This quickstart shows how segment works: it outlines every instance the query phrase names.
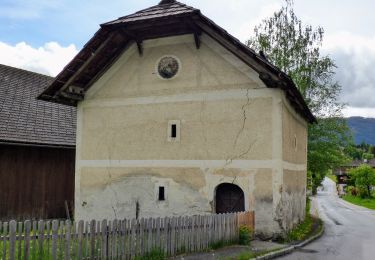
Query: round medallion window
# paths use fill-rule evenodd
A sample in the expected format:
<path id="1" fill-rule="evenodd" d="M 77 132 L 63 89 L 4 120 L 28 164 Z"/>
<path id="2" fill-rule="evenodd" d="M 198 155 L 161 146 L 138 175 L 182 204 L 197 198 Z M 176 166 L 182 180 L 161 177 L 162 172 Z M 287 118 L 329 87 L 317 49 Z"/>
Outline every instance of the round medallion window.
<path id="1" fill-rule="evenodd" d="M 174 77 L 178 72 L 180 67 L 179 62 L 175 57 L 169 56 L 165 56 L 160 59 L 158 64 L 157 67 L 158 73 L 162 79 L 170 79 Z"/>

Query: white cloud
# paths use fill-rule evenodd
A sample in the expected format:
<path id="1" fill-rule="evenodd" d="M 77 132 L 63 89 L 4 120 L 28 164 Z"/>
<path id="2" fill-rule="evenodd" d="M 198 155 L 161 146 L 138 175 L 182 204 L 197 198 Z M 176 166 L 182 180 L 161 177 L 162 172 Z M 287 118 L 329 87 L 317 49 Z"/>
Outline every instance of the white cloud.
<path id="1" fill-rule="evenodd" d="M 347 117 L 359 116 L 369 118 L 375 118 L 375 108 L 369 107 L 362 108 L 354 107 L 348 107 L 343 110 L 343 113 L 346 118 Z"/>
<path id="2" fill-rule="evenodd" d="M 235 28 L 233 28 L 233 32 L 230 32 L 243 42 L 247 41 L 254 33 L 254 28 L 260 24 L 263 20 L 268 18 L 272 16 L 275 12 L 281 9 L 281 4 L 277 3 L 272 3 L 261 7 L 259 12 L 256 17 L 255 17 L 244 22 Z"/>
<path id="3" fill-rule="evenodd" d="M 281 0 L 237 0 L 233 1 L 221 0 L 215 0 L 215 2 L 206 0 L 185 0 L 183 2 L 201 10 L 203 14 L 207 16 L 225 29 L 231 34 L 243 42 L 249 39 L 253 32 L 254 27 L 260 23 L 264 19 L 270 17 L 273 13 L 281 8 L 283 1 Z"/>
<path id="4" fill-rule="evenodd" d="M 72 44 L 66 47 L 62 46 L 55 42 L 49 42 L 38 48 L 34 48 L 24 42 L 21 42 L 13 46 L 2 42 L 0 42 L 0 63 L 7 65 L 24 69 L 48 75 L 55 76 L 67 65 L 78 52 L 77 48 Z"/>
<path id="5" fill-rule="evenodd" d="M 335 61 L 338 67 L 336 75 L 336 78 L 342 86 L 343 88 L 341 96 L 341 100 L 349 105 L 349 106 L 364 109 L 358 110 L 354 110 L 358 113 L 361 111 L 365 111 L 370 108 L 375 109 L 375 75 L 374 71 L 375 63 L 375 37 L 365 36 L 361 36 L 347 32 L 341 32 L 327 36 L 324 45 L 324 51 L 330 54 Z"/>
<path id="6" fill-rule="evenodd" d="M 337 48 L 335 47 L 339 47 L 342 49 L 347 52 L 351 52 L 353 51 L 357 52 L 361 52 L 363 48 L 367 49 L 371 49 L 375 52 L 375 37 L 366 37 L 361 35 L 357 35 L 349 32 L 342 31 L 330 35 L 326 35 L 324 42 L 324 49 L 326 49 L 331 50 Z"/>

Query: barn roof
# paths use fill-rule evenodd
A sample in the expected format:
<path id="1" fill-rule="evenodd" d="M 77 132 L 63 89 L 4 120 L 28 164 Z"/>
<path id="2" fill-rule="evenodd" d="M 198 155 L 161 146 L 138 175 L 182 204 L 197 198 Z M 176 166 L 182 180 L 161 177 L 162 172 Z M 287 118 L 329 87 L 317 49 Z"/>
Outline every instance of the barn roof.
<path id="1" fill-rule="evenodd" d="M 37 100 L 37 96 L 55 80 L 51 77 L 28 71 L 3 65 L 0 64 L 0 143 L 24 144 L 72 147 L 75 146 L 76 110 L 74 107 Z"/>
<path id="2" fill-rule="evenodd" d="M 139 11 L 133 14 L 121 17 L 113 21 L 102 24 L 97 32 L 77 55 L 63 70 L 46 90 L 38 97 L 44 100 L 76 106 L 78 102 L 84 98 L 84 94 L 91 86 L 111 65 L 121 53 L 134 43 L 138 45 L 138 51 L 142 54 L 142 44 L 143 40 L 186 34 L 194 34 L 198 49 L 200 44 L 200 34 L 205 33 L 214 39 L 258 73 L 261 80 L 270 88 L 279 88 L 285 91 L 287 99 L 298 113 L 310 123 L 317 122 L 291 78 L 260 55 L 245 45 L 211 20 L 202 14 L 199 10 L 174 0 L 162 0 L 158 5 Z"/>
<path id="3" fill-rule="evenodd" d="M 366 164 L 374 168 L 375 168 L 375 159 L 371 159 L 366 161 L 357 159 L 353 160 L 353 161 L 349 163 L 344 165 L 344 167 L 357 167 L 363 164 Z"/>

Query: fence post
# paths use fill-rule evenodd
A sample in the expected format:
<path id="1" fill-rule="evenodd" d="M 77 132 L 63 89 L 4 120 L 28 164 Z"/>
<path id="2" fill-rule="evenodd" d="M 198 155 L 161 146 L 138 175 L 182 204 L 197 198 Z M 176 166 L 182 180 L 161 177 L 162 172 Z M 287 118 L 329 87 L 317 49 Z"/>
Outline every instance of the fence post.
<path id="1" fill-rule="evenodd" d="M 132 219 L 131 222 L 131 243 L 130 247 L 131 255 L 131 259 L 136 256 L 136 225 L 137 221 L 134 219 Z"/>
<path id="2" fill-rule="evenodd" d="M 44 221 L 42 220 L 41 219 L 38 223 L 38 239 L 39 257 L 43 258 L 44 256 L 43 246 L 44 242 Z"/>
<path id="3" fill-rule="evenodd" d="M 84 227 L 84 223 L 81 219 L 78 223 L 78 237 L 77 242 L 78 246 L 78 250 L 77 255 L 79 260 L 80 259 L 82 258 L 83 246 L 83 241 L 82 243 L 83 237 Z"/>
<path id="4" fill-rule="evenodd" d="M 107 224 L 107 220 L 102 220 L 101 226 L 102 244 L 102 257 L 103 259 L 107 259 L 108 257 L 108 236 L 107 232 L 108 234 L 107 229 L 108 229 Z"/>
<path id="5" fill-rule="evenodd" d="M 59 224 L 58 220 L 53 220 L 52 225 L 52 259 L 55 260 L 57 259 L 57 254 L 58 232 Z"/>
<path id="6" fill-rule="evenodd" d="M 16 236 L 16 232 L 17 222 L 13 220 L 8 224 L 10 224 L 9 229 L 9 259 L 11 260 L 15 260 L 15 250 Z"/>
<path id="7" fill-rule="evenodd" d="M 24 250 L 24 259 L 27 260 L 29 259 L 30 255 L 30 237 L 31 225 L 31 221 L 27 220 L 24 224 L 25 235 Z"/>
<path id="8" fill-rule="evenodd" d="M 96 225 L 96 221 L 94 220 L 92 220 L 90 224 L 90 259 L 94 259 L 95 257 L 95 241 Z"/>
<path id="9" fill-rule="evenodd" d="M 65 223 L 65 255 L 65 260 L 69 260 L 70 258 L 70 248 L 71 232 L 71 224 L 70 220 L 67 220 Z"/>
<path id="10" fill-rule="evenodd" d="M 20 222 L 19 221 L 18 226 L 16 233 L 16 243 L 18 243 L 18 251 L 17 249 L 18 255 L 17 253 L 18 257 L 18 260 L 21 260 L 22 250 L 22 244 L 23 224 L 24 223 Z"/>

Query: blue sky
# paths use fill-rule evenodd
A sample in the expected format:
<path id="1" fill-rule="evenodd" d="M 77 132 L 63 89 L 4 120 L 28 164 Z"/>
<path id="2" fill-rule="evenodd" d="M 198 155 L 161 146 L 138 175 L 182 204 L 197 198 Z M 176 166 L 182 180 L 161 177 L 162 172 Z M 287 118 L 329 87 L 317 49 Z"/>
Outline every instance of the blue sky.
<path id="1" fill-rule="evenodd" d="M 0 28 L 0 40 L 9 44 L 14 44 L 25 41 L 34 47 L 38 47 L 49 41 L 55 41 L 63 45 L 75 44 L 79 49 L 99 27 L 100 23 L 110 20 L 125 14 L 134 12 L 141 8 L 149 6 L 156 1 L 111 1 L 95 0 L 87 1 L 67 0 L 63 1 L 53 0 L 0 0 L 0 22 L 2 25 Z"/>
<path id="2" fill-rule="evenodd" d="M 99 24 L 153 5 L 158 3 L 158 0 L 113 0 L 109 1 L 93 0 L 0 0 L 0 63 L 23 68 L 51 75 L 56 75 L 82 47 L 99 28 Z M 375 17 L 372 13 L 375 8 L 375 1 L 369 0 L 295 0 L 295 7 L 297 15 L 306 23 L 323 26 L 326 32 L 323 51 L 333 57 L 338 65 L 337 79 L 343 87 L 341 99 L 350 105 L 345 115 L 358 115 L 375 117 L 375 74 L 373 70 L 375 64 Z M 233 1 L 215 0 L 181 0 L 185 3 L 201 9 L 203 13 L 212 19 L 242 41 L 246 40 L 252 34 L 252 28 L 282 6 L 284 0 L 237 0 Z"/>

